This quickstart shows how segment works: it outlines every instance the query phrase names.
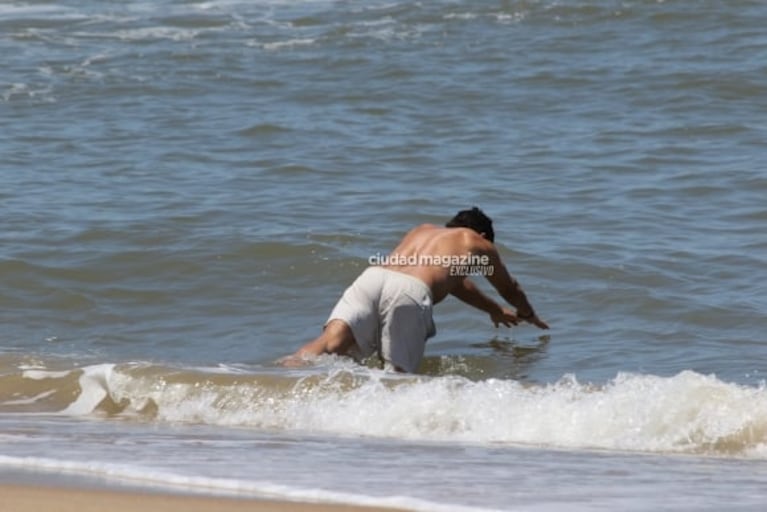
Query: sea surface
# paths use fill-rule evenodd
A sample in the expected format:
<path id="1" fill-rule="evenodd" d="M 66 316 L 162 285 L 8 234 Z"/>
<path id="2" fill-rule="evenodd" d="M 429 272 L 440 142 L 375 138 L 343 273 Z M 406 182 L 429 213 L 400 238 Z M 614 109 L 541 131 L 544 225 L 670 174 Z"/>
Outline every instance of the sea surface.
<path id="1" fill-rule="evenodd" d="M 549 0 L 474 1 L 170 0 L 117 2 L 0 1 L 0 482 L 27 477 L 89 479 L 99 483 L 202 493 L 395 506 L 424 511 L 763 511 L 767 500 L 767 3 L 761 1 Z M 449 298 L 434 309 L 437 330 L 417 375 L 399 375 L 330 355 L 296 369 L 275 362 L 315 336 L 341 293 L 377 254 L 386 254 L 414 224 L 445 222 L 458 211 L 476 204 L 494 219 L 498 250 L 551 330 L 494 328 L 486 315 Z"/>

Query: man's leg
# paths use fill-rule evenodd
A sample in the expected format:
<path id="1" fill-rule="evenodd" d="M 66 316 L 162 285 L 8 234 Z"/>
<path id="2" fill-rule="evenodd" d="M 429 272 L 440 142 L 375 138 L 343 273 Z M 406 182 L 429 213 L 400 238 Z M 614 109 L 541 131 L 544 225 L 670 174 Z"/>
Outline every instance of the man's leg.
<path id="1" fill-rule="evenodd" d="M 294 354 L 295 356 L 320 355 L 326 353 L 344 355 L 355 345 L 355 339 L 351 329 L 343 320 L 337 319 L 332 319 L 325 327 L 321 335 L 301 348 Z"/>
<path id="2" fill-rule="evenodd" d="M 394 367 L 395 371 L 402 372 L 415 373 L 423 357 L 427 339 L 434 334 L 433 324 L 430 307 L 414 301 L 408 295 L 403 295 L 396 299 L 395 304 L 387 312 L 382 331 L 382 344 L 381 355 L 384 361 Z"/>

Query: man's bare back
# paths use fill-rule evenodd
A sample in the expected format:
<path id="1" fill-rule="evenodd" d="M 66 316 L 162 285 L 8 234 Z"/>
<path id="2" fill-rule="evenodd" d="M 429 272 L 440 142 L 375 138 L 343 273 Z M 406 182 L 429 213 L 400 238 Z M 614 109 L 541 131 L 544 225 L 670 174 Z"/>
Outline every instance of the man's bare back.
<path id="1" fill-rule="evenodd" d="M 381 268 L 414 278 L 427 287 L 434 305 L 439 303 L 449 294 L 470 305 L 487 313 L 495 326 L 504 325 L 509 327 L 523 321 L 547 330 L 549 326 L 538 317 L 519 284 L 508 272 L 494 244 L 492 221 L 477 208 L 460 212 L 444 228 L 428 224 L 417 226 L 407 233 L 396 247 L 381 263 Z M 384 328 L 384 342 L 420 346 L 422 356 L 424 339 L 407 341 L 411 331 L 427 332 L 422 330 L 409 328 L 405 334 L 400 333 L 394 341 L 390 340 L 391 323 L 395 317 L 390 310 L 382 311 L 375 309 L 392 302 L 388 300 L 370 299 L 379 295 L 378 284 L 371 285 L 369 276 L 363 286 L 357 285 L 364 273 L 345 293 L 337 308 L 344 303 L 359 302 L 363 304 L 342 308 L 341 317 L 335 317 L 336 310 L 332 313 L 321 335 L 298 350 L 294 356 L 318 355 L 324 353 L 346 354 L 355 352 L 361 346 L 355 335 L 363 335 L 362 324 L 379 326 L 378 338 Z M 514 307 L 514 311 L 502 306 L 482 292 L 472 281 L 471 275 L 483 276 L 489 281 L 503 299 Z M 415 316 L 423 305 L 402 303 L 402 319 L 407 311 L 415 311 Z M 366 340 L 377 335 L 368 331 L 364 335 Z M 428 304 L 428 321 L 431 321 L 431 304 Z M 391 285 L 380 284 L 391 294 Z M 429 337 L 434 333 L 418 335 Z"/>
<path id="2" fill-rule="evenodd" d="M 399 244 L 387 258 L 387 262 L 404 262 L 405 265 L 387 264 L 386 267 L 416 277 L 425 283 L 431 289 L 435 305 L 440 302 L 450 293 L 462 300 L 468 299 L 468 303 L 489 313 L 494 309 L 483 300 L 479 301 L 474 300 L 478 291 L 472 286 L 468 290 L 466 281 L 469 276 L 460 270 L 467 269 L 487 278 L 503 298 L 517 309 L 518 317 L 530 321 L 535 316 L 532 307 L 516 281 L 510 276 L 497 251 L 495 245 L 480 234 L 469 228 L 445 228 L 424 223 L 408 232 Z M 448 261 L 458 261 L 458 272 L 455 265 L 441 264 Z M 473 264 L 479 261 L 486 262 L 482 269 Z M 548 328 L 539 320 L 533 324 L 543 328 Z M 479 307 L 486 304 L 487 308 Z M 465 266 L 462 261 L 468 262 Z"/>
<path id="3" fill-rule="evenodd" d="M 383 265 L 388 268 L 411 275 L 423 281 L 431 289 L 435 304 L 441 302 L 460 282 L 465 276 L 454 270 L 454 266 L 441 264 L 453 260 L 475 260 L 471 256 L 487 256 L 487 260 L 494 249 L 493 244 L 469 228 L 444 228 L 429 224 L 425 224 L 416 227 L 406 234 L 400 243 L 386 259 L 386 263 L 396 263 Z M 396 261 L 402 261 L 405 265 L 397 265 Z"/>
<path id="4" fill-rule="evenodd" d="M 465 228 L 452 229 L 425 224 L 416 227 L 406 234 L 398 245 L 386 259 L 384 266 L 420 279 L 431 289 L 433 298 L 435 304 L 441 302 L 450 291 L 464 278 L 451 272 L 451 266 L 442 265 L 441 261 L 448 261 L 454 256 L 480 255 L 487 252 L 485 240 L 472 230 Z M 405 263 L 401 265 L 396 262 Z"/>

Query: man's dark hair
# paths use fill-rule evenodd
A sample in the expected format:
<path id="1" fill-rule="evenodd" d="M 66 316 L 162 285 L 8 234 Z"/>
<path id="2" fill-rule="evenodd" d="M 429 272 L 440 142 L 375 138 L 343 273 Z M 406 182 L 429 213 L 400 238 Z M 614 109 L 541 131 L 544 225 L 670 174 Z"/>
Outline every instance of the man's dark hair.
<path id="1" fill-rule="evenodd" d="M 494 233 L 492 225 L 492 220 L 483 213 L 479 208 L 475 206 L 470 210 L 463 210 L 458 212 L 450 221 L 446 223 L 446 227 L 450 228 L 457 227 L 462 227 L 469 228 L 480 234 L 484 234 L 487 240 L 494 243 Z"/>

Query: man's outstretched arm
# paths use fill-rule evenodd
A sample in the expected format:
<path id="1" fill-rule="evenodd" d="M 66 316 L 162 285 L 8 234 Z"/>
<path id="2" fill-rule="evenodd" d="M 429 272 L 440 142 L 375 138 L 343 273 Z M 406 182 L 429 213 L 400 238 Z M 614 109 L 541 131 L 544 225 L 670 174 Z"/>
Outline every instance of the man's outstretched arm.
<path id="1" fill-rule="evenodd" d="M 489 314 L 496 327 L 502 324 L 509 327 L 518 323 L 517 318 L 513 312 L 501 306 L 485 294 L 467 277 L 461 280 L 450 293 L 463 302 Z"/>
<path id="2" fill-rule="evenodd" d="M 533 324 L 542 329 L 548 329 L 549 327 L 545 322 L 538 317 L 527 297 L 517 280 L 512 277 L 509 273 L 501 259 L 493 243 L 487 242 L 487 246 L 480 253 L 489 256 L 489 267 L 493 270 L 487 273 L 487 279 L 504 299 L 507 302 L 516 308 L 516 317 L 520 320 Z"/>

